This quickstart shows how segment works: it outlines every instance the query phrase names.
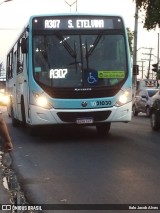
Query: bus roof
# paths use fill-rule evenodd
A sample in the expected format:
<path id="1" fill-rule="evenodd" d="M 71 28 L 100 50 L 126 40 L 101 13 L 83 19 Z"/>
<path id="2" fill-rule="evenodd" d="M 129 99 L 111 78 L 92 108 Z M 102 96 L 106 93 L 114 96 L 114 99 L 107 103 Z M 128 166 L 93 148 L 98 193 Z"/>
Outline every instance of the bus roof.
<path id="1" fill-rule="evenodd" d="M 121 15 L 111 14 L 93 13 L 79 13 L 75 12 L 77 13 L 56 13 L 50 14 L 52 13 L 46 14 L 35 14 L 31 15 L 29 19 L 33 19 L 31 18 L 46 16 L 46 17 L 49 16 L 56 16 L 54 17 L 59 16 L 69 16 L 67 17 L 72 16 L 76 16 L 74 17 L 79 16 L 92 16 L 107 17 L 119 17 L 123 19 L 123 17 Z"/>
<path id="2" fill-rule="evenodd" d="M 22 29 L 20 33 L 15 40 L 15 41 L 9 49 L 8 53 L 10 52 L 13 47 L 16 43 L 18 39 L 22 36 L 28 27 L 32 24 L 32 20 L 39 17 L 39 18 L 44 17 L 62 17 L 60 18 L 67 17 L 74 17 L 72 18 L 81 17 L 101 17 L 106 18 L 104 17 L 109 18 L 109 17 L 112 18 L 118 18 L 122 20 L 122 24 L 124 27 L 124 21 L 122 16 L 113 14 L 106 14 L 90 13 L 54 13 L 52 14 L 39 14 L 31 15 L 29 18 L 29 19 Z M 108 26 L 107 30 L 109 28 Z"/>

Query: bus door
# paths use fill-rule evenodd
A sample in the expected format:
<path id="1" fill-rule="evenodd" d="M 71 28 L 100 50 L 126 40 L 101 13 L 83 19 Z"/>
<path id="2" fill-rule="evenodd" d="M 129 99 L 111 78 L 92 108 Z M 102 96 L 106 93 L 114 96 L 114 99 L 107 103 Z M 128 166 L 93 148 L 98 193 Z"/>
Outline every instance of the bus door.
<path id="1" fill-rule="evenodd" d="M 27 115 L 29 103 L 29 94 L 28 77 L 28 54 L 23 54 L 22 58 L 21 59 L 21 63 L 19 69 L 19 84 L 21 84 L 21 89 L 20 106 L 20 110 L 22 118 L 23 123 L 26 123 L 26 120 L 28 116 Z"/>
<path id="2" fill-rule="evenodd" d="M 27 54 L 23 54 L 21 48 L 21 42 L 18 42 L 17 53 L 17 65 L 16 72 L 17 70 L 16 76 L 17 74 L 16 81 L 16 85 L 17 103 L 17 111 L 18 119 L 23 122 L 26 122 L 26 115 L 28 103 L 28 90 L 27 67 Z"/>

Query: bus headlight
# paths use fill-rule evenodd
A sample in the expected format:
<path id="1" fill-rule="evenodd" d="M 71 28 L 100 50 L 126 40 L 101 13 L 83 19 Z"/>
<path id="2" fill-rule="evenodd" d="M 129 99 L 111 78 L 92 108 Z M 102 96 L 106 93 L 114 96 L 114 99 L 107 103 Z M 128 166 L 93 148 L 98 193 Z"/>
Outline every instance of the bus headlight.
<path id="1" fill-rule="evenodd" d="M 117 106 L 121 106 L 131 101 L 132 101 L 132 90 L 130 89 L 124 91 L 123 92 L 122 90 L 119 96 L 118 95 L 118 99 L 115 105 Z"/>
<path id="2" fill-rule="evenodd" d="M 52 108 L 52 106 L 48 101 L 47 97 L 45 96 L 43 95 L 45 94 L 40 93 L 42 94 L 40 94 L 33 92 L 36 102 L 37 105 L 43 108 L 50 109 Z"/>
<path id="3" fill-rule="evenodd" d="M 40 96 L 36 98 L 38 99 L 36 100 L 38 105 L 42 107 L 46 107 L 48 104 L 46 97 L 41 96 L 43 97 Z"/>

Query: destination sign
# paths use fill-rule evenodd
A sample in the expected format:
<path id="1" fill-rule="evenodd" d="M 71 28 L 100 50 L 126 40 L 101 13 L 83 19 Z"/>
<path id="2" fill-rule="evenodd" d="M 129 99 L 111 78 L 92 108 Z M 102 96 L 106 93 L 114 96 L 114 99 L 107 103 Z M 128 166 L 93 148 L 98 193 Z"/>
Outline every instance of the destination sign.
<path id="1" fill-rule="evenodd" d="M 87 19 L 77 19 L 74 24 L 72 19 L 68 20 L 68 28 L 90 28 L 88 29 L 93 28 L 104 28 L 104 20 L 102 19 L 98 19 L 94 20 L 96 19 L 91 20 Z M 44 22 L 44 28 L 46 29 L 51 28 L 53 29 L 58 28 L 58 29 L 62 27 L 60 27 L 61 21 L 62 20 L 46 19 Z"/>
<path id="2" fill-rule="evenodd" d="M 46 30 L 71 29 L 123 29 L 123 25 L 122 21 L 120 17 L 107 17 L 87 16 L 71 16 L 63 17 L 54 16 L 50 17 L 36 17 L 34 18 L 32 23 L 33 25 L 33 30 Z"/>

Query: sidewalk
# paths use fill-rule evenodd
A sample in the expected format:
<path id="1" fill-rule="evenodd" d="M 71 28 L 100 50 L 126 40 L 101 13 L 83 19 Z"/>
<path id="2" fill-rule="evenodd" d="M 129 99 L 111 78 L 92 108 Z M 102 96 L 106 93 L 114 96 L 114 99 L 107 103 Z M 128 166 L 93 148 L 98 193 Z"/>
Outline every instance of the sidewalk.
<path id="1" fill-rule="evenodd" d="M 11 204 L 10 201 L 11 196 L 10 192 L 7 188 L 7 182 L 6 173 L 8 169 L 7 167 L 3 165 L 2 161 L 3 161 L 4 151 L 3 153 L 2 149 L 0 145 L 0 203 L 1 205 L 6 204 Z M 10 211 L 5 211 L 8 212 Z M 3 212 L 5 212 L 4 210 Z"/>
<path id="2" fill-rule="evenodd" d="M 0 202 L 1 206 L 3 204 L 10 204 L 10 194 L 8 190 L 4 188 L 2 181 L 3 181 L 2 176 L 1 174 L 0 190 Z"/>
<path id="3" fill-rule="evenodd" d="M 4 155 L 3 144 L 1 140 L 1 136 L 0 139 L 0 205 L 5 204 L 11 204 L 10 201 L 11 196 L 10 192 L 7 188 L 7 183 L 5 175 L 6 176 L 7 169 L 8 170 L 7 166 L 3 164 L 3 159 Z M 5 114 L 6 112 L 6 107 L 0 106 L 0 112 Z M 9 212 L 8 210 L 7 212 Z"/>
<path id="4" fill-rule="evenodd" d="M 3 213 L 5 213 L 14 212 L 10 209 L 13 207 L 9 205 L 21 205 L 28 204 L 28 202 L 26 200 L 24 193 L 21 188 L 19 182 L 18 184 L 18 179 L 16 174 L 13 168 L 12 167 L 12 159 L 10 153 L 6 152 L 4 152 L 0 143 L 0 213 L 1 211 L 1 205 L 4 205 L 3 208 Z M 31 210 L 28 211 L 28 213 L 30 212 L 31 213 L 36 212 Z M 15 211 L 18 212 L 19 212 L 19 210 Z M 8 205 L 8 206 L 4 206 L 6 205 Z M 4 209 L 8 208 L 7 209 L 7 210 Z M 22 212 L 21 209 L 20 212 Z"/>
<path id="5" fill-rule="evenodd" d="M 5 210 L 1 211 L 1 205 L 7 205 L 16 204 L 21 205 L 27 203 L 23 192 L 18 181 L 18 179 L 16 173 L 12 167 L 12 158 L 10 152 L 8 152 L 4 151 L 3 143 L 0 136 L 0 212 L 6 213 L 13 212 L 12 210 Z M 5 116 L 6 114 L 6 108 L 2 108 L 0 105 L 0 111 L 4 113 Z M 19 209 L 18 211 L 15 212 L 19 212 Z"/>

